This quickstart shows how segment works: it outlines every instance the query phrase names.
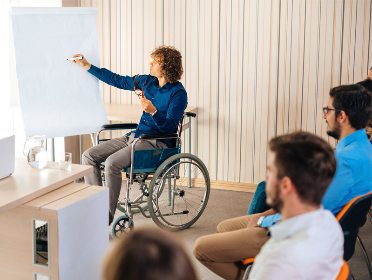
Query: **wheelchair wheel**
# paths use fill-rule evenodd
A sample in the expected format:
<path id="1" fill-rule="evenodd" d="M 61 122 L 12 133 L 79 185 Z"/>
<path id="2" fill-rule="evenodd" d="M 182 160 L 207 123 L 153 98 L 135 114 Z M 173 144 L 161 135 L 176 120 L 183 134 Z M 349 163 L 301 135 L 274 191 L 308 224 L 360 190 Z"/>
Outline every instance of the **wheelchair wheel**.
<path id="1" fill-rule="evenodd" d="M 155 172 L 149 186 L 148 205 L 150 216 L 159 227 L 169 230 L 181 230 L 189 227 L 196 222 L 203 212 L 207 204 L 210 192 L 210 180 L 208 170 L 200 159 L 193 155 L 184 153 L 175 155 L 171 157 L 162 163 Z"/>
<path id="2" fill-rule="evenodd" d="M 133 230 L 133 220 L 131 223 L 129 217 L 125 215 L 119 217 L 112 223 L 111 230 L 111 237 L 112 235 L 113 239 L 116 239 L 123 234 L 125 234 L 127 233 L 131 230 Z"/>

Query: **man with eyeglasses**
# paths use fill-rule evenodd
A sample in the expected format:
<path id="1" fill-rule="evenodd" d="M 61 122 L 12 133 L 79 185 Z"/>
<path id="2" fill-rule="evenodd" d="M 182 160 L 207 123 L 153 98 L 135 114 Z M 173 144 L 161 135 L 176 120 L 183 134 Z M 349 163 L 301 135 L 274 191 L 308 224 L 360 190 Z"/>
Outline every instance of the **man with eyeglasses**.
<path id="1" fill-rule="evenodd" d="M 86 165 L 90 165 L 94 167 L 94 172 L 84 177 L 87 184 L 102 185 L 101 173 L 99 167 L 100 163 L 105 162 L 105 179 L 110 191 L 109 201 L 109 224 L 111 224 L 115 213 L 121 188 L 122 180 L 121 170 L 131 165 L 131 145 L 136 138 L 143 134 L 168 134 L 176 132 L 180 121 L 187 106 L 187 94 L 183 86 L 179 81 L 183 73 L 182 60 L 182 56 L 180 52 L 173 47 L 166 46 L 162 46 L 155 49 L 151 54 L 152 62 L 150 62 L 150 75 L 124 76 L 118 75 L 106 69 L 97 67 L 89 63 L 82 54 L 77 54 L 72 57 L 82 57 L 82 59 L 75 59 L 79 64 L 87 69 L 89 73 L 106 83 L 121 89 L 135 91 L 140 98 L 143 113 L 136 130 L 130 132 L 125 136 L 116 138 L 102 143 L 85 151 L 82 157 L 82 163 Z M 163 149 L 172 146 L 172 140 L 149 140 L 136 143 L 136 150 L 155 149 Z"/>
<path id="2" fill-rule="evenodd" d="M 327 130 L 327 134 L 339 141 L 335 151 L 335 155 L 337 160 L 337 171 L 334 180 L 325 195 L 322 203 L 325 208 L 331 210 L 333 214 L 337 214 L 345 204 L 357 196 L 365 194 L 372 190 L 372 152 L 371 143 L 367 136 L 365 128 L 372 116 L 372 107 L 371 94 L 362 85 L 357 84 L 336 87 L 331 89 L 327 107 L 323 107 L 323 117 L 328 125 Z M 266 206 L 261 207 L 267 207 L 263 212 L 249 213 L 254 217 L 248 226 L 253 227 L 257 226 L 266 227 L 274 223 L 280 219 L 280 215 L 272 213 L 275 212 Z M 251 206 L 248 212 L 252 211 Z"/>
<path id="3" fill-rule="evenodd" d="M 324 208 L 331 211 L 334 215 L 338 213 L 342 207 L 355 197 L 366 194 L 372 190 L 372 146 L 364 128 L 372 116 L 372 95 L 362 86 L 357 84 L 336 87 L 331 89 L 327 107 L 323 108 L 323 117 L 328 125 L 327 134 L 339 141 L 335 153 L 337 168 L 334 178 L 322 200 L 322 204 Z M 217 274 L 227 279 L 242 279 L 245 267 L 241 264 L 243 259 L 255 257 L 269 238 L 267 234 L 267 227 L 274 225 L 283 218 L 275 210 L 268 207 L 265 202 L 265 208 L 262 213 L 252 214 L 223 221 L 218 225 L 216 234 L 198 239 L 194 248 L 194 255 L 202 264 Z M 259 194 L 267 201 L 265 190 Z"/>

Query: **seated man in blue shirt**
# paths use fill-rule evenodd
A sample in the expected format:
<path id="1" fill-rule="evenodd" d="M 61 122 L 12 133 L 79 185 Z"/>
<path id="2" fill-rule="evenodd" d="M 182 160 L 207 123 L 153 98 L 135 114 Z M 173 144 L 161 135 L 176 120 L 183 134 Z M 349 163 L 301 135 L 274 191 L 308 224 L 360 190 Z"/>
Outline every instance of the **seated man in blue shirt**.
<path id="1" fill-rule="evenodd" d="M 323 108 L 324 118 L 328 125 L 327 134 L 336 139 L 340 140 L 335 151 L 335 155 L 337 162 L 337 168 L 335 176 L 322 201 L 323 207 L 335 214 L 348 202 L 357 196 L 366 194 L 372 190 L 372 146 L 367 136 L 364 128 L 372 116 L 372 95 L 363 87 L 359 85 L 346 85 L 331 89 L 327 107 Z M 270 209 L 263 213 L 239 217 L 223 221 L 218 225 L 216 234 L 199 238 L 194 247 L 194 254 L 199 261 L 217 274 L 224 275 L 226 279 L 241 279 L 245 268 L 242 264 L 241 260 L 254 257 L 259 253 L 262 247 L 269 239 L 266 228 L 273 225 L 281 219 L 280 213 L 276 214 L 276 210 Z M 301 173 L 301 168 L 295 171 Z"/>
<path id="2" fill-rule="evenodd" d="M 89 64 L 83 55 L 78 54 L 73 57 L 83 56 L 83 59 L 75 59 L 79 64 L 88 69 L 88 72 L 104 82 L 117 88 L 134 91 L 136 89 L 140 89 L 145 94 L 140 100 L 144 112 L 143 113 L 138 126 L 136 130 L 132 131 L 125 136 L 113 139 L 100 144 L 85 151 L 82 158 L 83 164 L 94 166 L 94 173 L 84 177 L 87 184 L 102 185 L 100 170 L 98 166 L 100 163 L 105 162 L 105 179 L 110 190 L 109 221 L 111 225 L 116 208 L 121 188 L 122 180 L 121 170 L 131 164 L 131 143 L 142 134 L 161 134 L 176 133 L 179 122 L 187 106 L 187 94 L 183 86 L 179 81 L 183 73 L 181 53 L 173 47 L 167 47 L 165 46 L 156 48 L 152 53 L 150 57 L 154 60 L 150 63 L 150 75 L 142 75 L 130 77 L 118 75 L 104 68 L 100 69 L 93 65 Z M 139 150 L 168 148 L 172 145 L 171 140 L 151 140 L 138 142 L 135 147 Z"/>
<path id="3" fill-rule="evenodd" d="M 327 132 L 328 135 L 340 141 L 336 149 L 335 153 L 338 164 L 338 170 L 334 180 L 324 198 L 323 203 L 325 208 L 331 210 L 334 214 L 338 213 L 342 206 L 355 197 L 364 194 L 368 192 L 368 184 L 363 186 L 363 180 L 367 181 L 369 177 L 359 177 L 359 182 L 354 180 L 354 176 L 358 177 L 358 168 L 362 163 L 363 159 L 368 162 L 369 157 L 368 151 L 370 146 L 364 137 L 366 131 L 363 129 L 356 130 L 355 127 L 363 128 L 364 118 L 360 119 L 358 114 L 358 118 L 354 117 L 354 126 L 351 130 L 347 130 L 352 133 L 344 132 L 345 137 L 341 137 L 341 133 L 337 131 L 337 120 L 335 124 L 336 127 L 331 128 L 329 124 L 329 128 Z M 247 215 L 251 215 L 256 214 L 252 220 L 251 227 L 261 219 L 263 226 L 268 226 L 280 219 L 280 214 L 272 215 L 275 212 L 266 205 L 265 182 L 261 182 L 258 186 L 248 210 Z M 363 86 L 371 94 L 372 86 L 372 67 L 367 78 L 367 79 L 356 84 Z M 371 130 L 366 123 L 367 137 L 372 140 Z M 360 147 L 358 141 L 353 141 L 352 138 L 365 139 Z M 346 141 L 342 139 L 351 134 L 355 136 L 346 137 Z M 327 120 L 328 114 L 323 116 Z M 359 134 L 359 137 L 354 135 L 354 133 Z M 346 98 L 343 102 L 349 102 Z M 339 106 L 345 107 L 339 102 Z M 372 120 L 371 118 L 368 123 L 371 124 Z M 355 106 L 355 110 L 359 109 Z M 363 115 L 363 112 L 358 113 Z M 355 163 L 359 160 L 359 163 Z"/>
<path id="4" fill-rule="evenodd" d="M 359 85 L 338 86 L 331 90 L 327 107 L 323 108 L 324 117 L 328 125 L 327 135 L 339 140 L 335 152 L 337 163 L 337 170 L 333 181 L 326 193 L 323 199 L 322 204 L 324 208 L 329 210 L 335 215 L 340 211 L 342 207 L 355 197 L 366 194 L 372 190 L 372 146 L 364 129 L 371 118 L 371 94 L 366 91 L 365 88 Z M 257 223 L 264 227 L 270 226 L 282 218 L 279 213 L 268 216 L 263 213 L 256 215 Z"/>

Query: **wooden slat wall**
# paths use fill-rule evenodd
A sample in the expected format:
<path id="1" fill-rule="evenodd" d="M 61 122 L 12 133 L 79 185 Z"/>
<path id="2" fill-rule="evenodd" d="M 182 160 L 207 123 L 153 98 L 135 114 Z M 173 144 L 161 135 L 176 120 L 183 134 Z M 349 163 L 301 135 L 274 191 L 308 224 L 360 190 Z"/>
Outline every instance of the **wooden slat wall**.
<path id="1" fill-rule="evenodd" d="M 208 168 L 212 180 L 246 183 L 257 183 L 264 179 L 268 154 L 267 144 L 271 137 L 297 130 L 312 132 L 328 140 L 333 147 L 337 143 L 327 136 L 321 108 L 326 105 L 330 87 L 357 82 L 365 78 L 372 63 L 371 24 L 372 9 L 371 0 L 80 0 L 80 5 L 98 7 L 97 22 L 101 66 L 123 75 L 134 75 L 138 73 L 149 73 L 150 52 L 158 45 L 172 45 L 179 49 L 183 55 L 184 74 L 181 81 L 187 90 L 189 104 L 198 107 L 198 115 L 192 126 L 192 153 L 201 158 Z M 139 104 L 137 97 L 126 91 L 103 85 L 104 101 L 110 103 Z M 85 138 L 84 148 L 91 146 L 90 139 Z"/>

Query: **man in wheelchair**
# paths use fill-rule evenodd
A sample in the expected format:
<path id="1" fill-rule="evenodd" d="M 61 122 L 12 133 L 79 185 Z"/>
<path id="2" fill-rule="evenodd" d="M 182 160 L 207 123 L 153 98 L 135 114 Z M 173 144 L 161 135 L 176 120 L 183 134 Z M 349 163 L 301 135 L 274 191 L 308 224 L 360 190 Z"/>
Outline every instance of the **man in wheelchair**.
<path id="1" fill-rule="evenodd" d="M 84 177 L 87 184 L 102 185 L 101 171 L 99 165 L 105 161 L 105 179 L 110 191 L 109 216 L 109 224 L 112 223 L 117 205 L 122 183 L 122 169 L 131 165 L 131 150 L 133 141 L 143 134 L 170 134 L 176 132 L 187 105 L 187 94 L 183 86 L 179 81 L 183 73 L 182 60 L 181 53 L 173 47 L 163 46 L 155 49 L 150 55 L 153 60 L 150 64 L 150 75 L 124 76 L 118 75 L 104 68 L 99 68 L 87 62 L 84 56 L 80 54 L 75 55 L 74 57 L 82 56 L 84 58 L 76 60 L 80 65 L 88 69 L 88 72 L 104 82 L 117 88 L 134 91 L 139 95 L 143 113 L 137 128 L 124 136 L 106 141 L 97 145 L 84 152 L 82 159 L 83 164 L 94 166 L 94 173 Z M 172 140 L 168 139 L 158 140 L 147 140 L 138 142 L 135 147 L 136 150 L 159 149 L 164 149 L 172 146 Z"/>

